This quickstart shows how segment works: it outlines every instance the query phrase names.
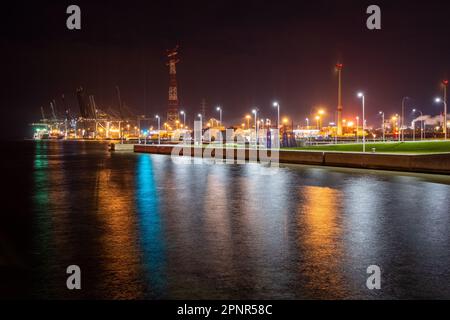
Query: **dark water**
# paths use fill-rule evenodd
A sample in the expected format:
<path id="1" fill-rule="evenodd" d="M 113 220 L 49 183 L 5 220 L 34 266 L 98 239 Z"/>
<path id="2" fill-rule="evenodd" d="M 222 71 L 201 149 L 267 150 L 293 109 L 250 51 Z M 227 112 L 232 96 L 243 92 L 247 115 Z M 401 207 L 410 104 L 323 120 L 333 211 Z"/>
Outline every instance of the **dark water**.
<path id="1" fill-rule="evenodd" d="M 0 298 L 98 298 L 102 299 L 221 298 L 345 299 L 354 298 L 450 298 L 450 178 L 433 176 L 299 166 L 284 166 L 273 175 L 267 175 L 271 169 L 254 165 L 198 165 L 175 164 L 166 156 L 108 152 L 106 143 L 23 142 L 4 145 L 1 163 L 3 176 L 0 240 Z M 66 289 L 66 267 L 73 264 L 82 268 L 82 291 L 73 292 Z M 382 269 L 382 290 L 371 291 L 366 288 L 366 268 L 374 263 Z"/>

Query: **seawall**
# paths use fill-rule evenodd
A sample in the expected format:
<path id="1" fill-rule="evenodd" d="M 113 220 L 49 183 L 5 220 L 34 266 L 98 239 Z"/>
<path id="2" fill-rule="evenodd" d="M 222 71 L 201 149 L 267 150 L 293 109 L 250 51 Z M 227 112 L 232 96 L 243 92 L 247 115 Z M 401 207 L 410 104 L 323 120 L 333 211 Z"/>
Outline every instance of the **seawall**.
<path id="1" fill-rule="evenodd" d="M 332 152 L 279 150 L 279 163 L 314 165 L 368 169 L 399 171 L 425 173 L 443 174 L 450 175 L 450 153 L 409 155 L 401 154 L 367 153 Z M 134 152 L 170 155 L 174 147 L 170 145 L 134 145 Z M 228 151 L 228 156 L 236 160 L 238 152 L 245 156 L 245 160 L 249 160 L 250 153 L 257 151 L 254 149 L 247 149 L 225 148 L 221 151 L 224 159 Z M 201 156 L 205 148 L 197 147 L 189 147 L 190 156 Z M 208 152 L 215 156 L 215 150 Z M 183 155 L 182 151 L 179 155 Z"/>

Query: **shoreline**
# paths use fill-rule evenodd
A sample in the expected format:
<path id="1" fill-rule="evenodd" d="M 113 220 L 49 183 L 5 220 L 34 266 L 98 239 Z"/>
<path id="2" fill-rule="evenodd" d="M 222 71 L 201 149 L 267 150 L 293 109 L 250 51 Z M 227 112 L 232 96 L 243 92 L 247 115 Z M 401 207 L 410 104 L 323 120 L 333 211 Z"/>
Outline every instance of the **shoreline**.
<path id="1" fill-rule="evenodd" d="M 446 175 L 450 175 L 450 153 L 410 154 L 375 153 L 324 151 L 315 151 L 285 150 L 281 149 L 279 152 L 279 162 L 286 164 L 297 164 L 321 166 L 353 168 L 361 169 L 380 170 L 422 173 L 428 173 Z M 133 145 L 133 148 L 129 147 L 125 151 L 132 151 L 136 153 L 142 153 L 171 155 L 174 145 Z M 225 154 L 233 155 L 235 161 L 237 158 L 237 151 L 239 148 L 222 148 L 224 156 Z M 205 147 L 190 147 L 192 157 L 202 154 Z M 240 148 L 245 150 L 245 160 L 248 161 L 250 151 L 256 149 Z M 257 158 L 259 160 L 259 151 Z M 198 149 L 202 149 L 200 153 Z M 117 151 L 122 151 L 116 148 Z M 212 152 L 213 156 L 216 154 Z"/>

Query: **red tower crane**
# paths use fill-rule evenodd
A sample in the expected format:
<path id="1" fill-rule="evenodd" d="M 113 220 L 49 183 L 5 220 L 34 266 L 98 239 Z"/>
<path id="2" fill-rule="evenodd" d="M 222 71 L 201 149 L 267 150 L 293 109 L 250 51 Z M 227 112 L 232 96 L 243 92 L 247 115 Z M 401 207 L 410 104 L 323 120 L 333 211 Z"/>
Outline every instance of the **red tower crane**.
<path id="1" fill-rule="evenodd" d="M 168 100 L 167 119 L 167 123 L 174 128 L 175 128 L 177 120 L 179 122 L 179 106 L 177 85 L 176 70 L 176 64 L 180 61 L 178 58 L 178 53 L 179 47 L 178 45 L 173 49 L 167 51 L 167 57 L 168 59 L 167 66 L 169 66 L 169 85 Z"/>

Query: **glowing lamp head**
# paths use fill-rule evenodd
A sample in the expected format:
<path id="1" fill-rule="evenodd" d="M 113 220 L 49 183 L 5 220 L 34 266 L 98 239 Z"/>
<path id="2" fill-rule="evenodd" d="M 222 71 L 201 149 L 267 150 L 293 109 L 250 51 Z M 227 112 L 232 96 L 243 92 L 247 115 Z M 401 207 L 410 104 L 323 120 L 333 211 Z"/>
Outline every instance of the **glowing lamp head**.
<path id="1" fill-rule="evenodd" d="M 442 101 L 441 98 L 435 98 L 435 102 L 438 103 L 440 103 Z"/>
<path id="2" fill-rule="evenodd" d="M 411 111 L 415 112 L 418 110 L 414 109 Z"/>
<path id="3" fill-rule="evenodd" d="M 159 115 L 156 115 L 155 118 L 158 119 L 160 118 Z"/>
<path id="4" fill-rule="evenodd" d="M 200 114 L 197 115 L 199 116 L 197 117 L 202 118 L 202 115 Z"/>
<path id="5" fill-rule="evenodd" d="M 356 95 L 360 98 L 364 97 L 364 94 L 361 92 L 360 92 Z"/>
<path id="6" fill-rule="evenodd" d="M 254 109 L 253 108 L 252 113 L 256 115 L 257 111 L 258 110 Z"/>
<path id="7" fill-rule="evenodd" d="M 322 109 L 318 111 L 319 116 L 320 115 L 324 115 L 325 111 Z"/>
<path id="8" fill-rule="evenodd" d="M 273 102 L 273 106 L 276 107 L 280 106 L 279 105 L 279 103 L 277 102 Z"/>
<path id="9" fill-rule="evenodd" d="M 180 111 L 180 114 L 183 115 L 186 113 L 184 111 Z"/>
<path id="10" fill-rule="evenodd" d="M 215 109 L 218 111 L 222 110 L 221 109 L 219 106 Z"/>

